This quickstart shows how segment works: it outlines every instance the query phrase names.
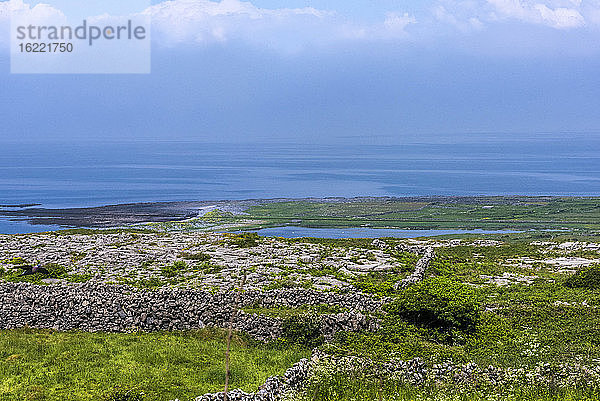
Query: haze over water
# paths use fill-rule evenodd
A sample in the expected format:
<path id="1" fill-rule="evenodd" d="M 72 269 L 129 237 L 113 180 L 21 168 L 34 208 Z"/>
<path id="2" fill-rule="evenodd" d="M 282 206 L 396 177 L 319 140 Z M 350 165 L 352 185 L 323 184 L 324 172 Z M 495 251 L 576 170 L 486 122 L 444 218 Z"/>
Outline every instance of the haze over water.
<path id="1" fill-rule="evenodd" d="M 369 196 L 475 195 L 600 195 L 600 139 L 595 135 L 558 135 L 465 136 L 454 142 L 440 140 L 435 143 L 410 143 L 390 145 L 350 144 L 289 144 L 284 143 L 214 144 L 185 142 L 75 143 L 4 144 L 0 157 L 0 204 L 40 203 L 45 207 L 75 207 L 137 202 L 187 200 L 210 200 L 287 197 Z"/>

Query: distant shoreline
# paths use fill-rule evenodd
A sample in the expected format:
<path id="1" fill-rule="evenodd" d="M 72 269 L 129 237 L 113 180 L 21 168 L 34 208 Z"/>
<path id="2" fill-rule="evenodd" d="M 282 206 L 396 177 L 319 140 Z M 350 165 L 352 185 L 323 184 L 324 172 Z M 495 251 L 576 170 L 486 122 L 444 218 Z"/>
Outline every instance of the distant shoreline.
<path id="1" fill-rule="evenodd" d="M 13 220 L 24 220 L 33 225 L 54 225 L 72 228 L 102 228 L 121 227 L 147 223 L 183 222 L 206 216 L 206 211 L 218 210 L 234 217 L 245 215 L 245 211 L 254 206 L 272 206 L 278 203 L 296 203 L 301 206 L 311 202 L 317 205 L 325 205 L 335 203 L 351 208 L 353 213 L 343 217 L 347 219 L 370 218 L 381 221 L 381 216 L 399 212 L 371 213 L 372 206 L 414 204 L 421 204 L 444 209 L 469 206 L 492 212 L 494 207 L 502 206 L 521 210 L 529 205 L 538 205 L 556 202 L 590 202 L 600 207 L 600 197 L 572 196 L 420 196 L 416 197 L 367 197 L 345 198 L 340 197 L 322 198 L 287 198 L 203 201 L 146 202 L 110 205 L 95 207 L 69 208 L 59 209 L 34 207 L 40 204 L 16 205 L 0 205 L 0 216 Z M 420 228 L 407 225 L 410 230 Z M 328 217 L 332 221 L 341 217 Z M 450 224 L 451 220 L 438 220 Z M 19 210 L 7 210 L 10 206 Z M 269 216 L 264 218 L 275 218 L 278 216 Z"/>
<path id="2" fill-rule="evenodd" d="M 26 208 L 31 207 L 40 206 L 43 204 L 37 203 L 30 203 L 28 204 L 0 204 L 0 209 L 3 208 Z"/>

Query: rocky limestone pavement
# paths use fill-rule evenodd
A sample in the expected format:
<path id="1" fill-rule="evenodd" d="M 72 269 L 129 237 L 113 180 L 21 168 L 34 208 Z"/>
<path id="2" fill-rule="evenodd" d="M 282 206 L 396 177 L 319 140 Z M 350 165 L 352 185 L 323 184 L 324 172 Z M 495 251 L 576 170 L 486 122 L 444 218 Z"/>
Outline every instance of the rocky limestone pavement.
<path id="1" fill-rule="evenodd" d="M 251 289 L 267 288 L 284 275 L 300 283 L 310 281 L 317 288 L 326 290 L 350 285 L 343 277 L 393 269 L 394 261 L 390 255 L 378 249 L 347 248 L 300 242 L 291 243 L 275 238 L 262 238 L 253 246 L 247 248 L 236 245 L 234 236 L 226 234 L 189 232 L 157 233 L 123 233 L 65 234 L 0 235 L 0 272 L 14 269 L 10 262 L 14 258 L 22 258 L 29 263 L 56 264 L 66 267 L 70 274 L 90 275 L 90 280 L 109 284 L 122 283 L 124 279 L 133 282 L 154 280 L 164 284 L 169 279 L 164 274 L 164 269 L 176 263 L 184 262 L 185 266 L 168 284 L 184 288 L 228 289 L 232 282 L 238 282 L 242 269 L 247 272 L 246 288 Z M 328 273 L 313 274 L 320 271 L 345 273 L 334 276 Z"/>
<path id="2" fill-rule="evenodd" d="M 423 256 L 417 261 L 414 272 L 394 285 L 395 289 L 403 288 L 421 281 L 425 278 L 425 273 L 430 263 L 435 257 L 435 251 L 433 246 L 421 243 L 422 242 L 412 241 L 412 243 L 402 243 L 395 246 L 396 250 L 410 253 L 414 253 Z M 388 248 L 388 245 L 382 239 L 375 239 L 372 243 L 373 246 L 382 249 Z"/>

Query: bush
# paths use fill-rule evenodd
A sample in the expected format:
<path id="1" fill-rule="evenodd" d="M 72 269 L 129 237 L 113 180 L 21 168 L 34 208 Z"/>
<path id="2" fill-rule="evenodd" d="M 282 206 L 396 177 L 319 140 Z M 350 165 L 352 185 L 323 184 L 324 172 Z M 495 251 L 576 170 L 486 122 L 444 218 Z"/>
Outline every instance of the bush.
<path id="1" fill-rule="evenodd" d="M 400 319 L 419 327 L 425 328 L 439 340 L 452 342 L 465 334 L 470 334 L 474 332 L 480 316 L 480 309 L 476 292 L 473 288 L 448 278 L 438 277 L 427 279 L 401 291 L 396 299 L 383 308 L 387 312 L 385 325 L 392 326 Z"/>
<path id="2" fill-rule="evenodd" d="M 590 266 L 578 271 L 577 273 L 569 277 L 565 282 L 565 286 L 572 288 L 589 288 L 596 289 L 600 288 L 600 264 Z"/>
<path id="3" fill-rule="evenodd" d="M 55 278 L 64 278 L 68 275 L 68 271 L 67 267 L 64 266 L 56 263 L 49 263 L 44 265 L 44 269 L 45 267 L 48 271 L 50 277 Z"/>
<path id="4" fill-rule="evenodd" d="M 383 326 L 376 332 L 346 332 L 344 331 L 336 333 L 334 342 L 329 352 L 334 353 L 339 353 L 343 355 L 354 355 L 379 360 L 387 360 L 391 358 L 409 359 L 418 356 L 423 357 L 426 353 L 422 343 L 419 337 L 419 329 L 405 323 L 400 322 L 392 326 Z"/>
<path id="5" fill-rule="evenodd" d="M 466 343 L 466 348 L 471 355 L 476 355 L 485 358 L 491 355 L 500 353 L 504 356 L 508 357 L 510 353 L 501 351 L 508 348 L 514 349 L 514 345 L 515 333 L 507 320 L 491 312 L 484 312 L 481 316 L 477 325 L 475 333 L 469 337 Z"/>
<path id="6" fill-rule="evenodd" d="M 260 238 L 257 233 L 252 232 L 250 233 L 236 234 L 233 239 L 230 243 L 241 248 L 248 248 L 257 246 L 259 242 Z"/>
<path id="7" fill-rule="evenodd" d="M 318 316 L 310 315 L 297 315 L 285 318 L 282 324 L 283 334 L 283 338 L 291 343 L 311 348 L 321 345 L 324 341 L 323 337 L 320 330 L 320 320 Z"/>
<path id="8" fill-rule="evenodd" d="M 180 271 L 187 269 L 188 266 L 186 262 L 182 261 L 176 261 L 171 265 L 162 266 L 161 269 L 162 274 L 166 277 L 174 277 L 178 275 Z"/>
<path id="9" fill-rule="evenodd" d="M 360 276 L 352 280 L 353 286 L 364 293 L 372 294 L 378 297 L 385 297 L 393 295 L 397 291 L 393 288 L 397 281 L 397 277 L 389 278 L 384 275 L 375 273 L 370 273 L 364 276 Z"/>
<path id="10" fill-rule="evenodd" d="M 205 274 L 215 274 L 220 272 L 223 270 L 223 266 L 218 265 L 207 261 L 203 262 L 197 268 Z"/>

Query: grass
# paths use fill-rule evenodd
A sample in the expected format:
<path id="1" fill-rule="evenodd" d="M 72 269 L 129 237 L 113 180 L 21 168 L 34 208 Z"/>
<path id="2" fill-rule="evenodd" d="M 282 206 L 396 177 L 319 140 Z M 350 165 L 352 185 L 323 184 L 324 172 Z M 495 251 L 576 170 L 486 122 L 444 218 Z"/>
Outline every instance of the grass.
<path id="1" fill-rule="evenodd" d="M 501 389 L 491 392 L 474 390 L 461 392 L 455 388 L 437 388 L 418 386 L 408 386 L 399 381 L 389 380 L 379 381 L 372 378 L 356 377 L 340 374 L 324 374 L 312 380 L 305 392 L 296 397 L 294 401 L 373 401 L 377 400 L 386 401 L 595 401 L 600 400 L 600 395 L 595 391 L 584 389 L 557 389 L 533 387 Z"/>
<path id="2" fill-rule="evenodd" d="M 524 242 L 492 247 L 462 246 L 435 249 L 438 255 L 428 271 L 428 276 L 448 277 L 466 284 L 475 289 L 483 311 L 475 332 L 466 334 L 459 343 L 443 346 L 417 328 L 406 328 L 406 336 L 393 336 L 392 341 L 386 333 L 358 334 L 347 337 L 332 348 L 344 354 L 359 354 L 363 356 L 392 356 L 391 350 L 403 358 L 422 357 L 438 360 L 449 358 L 462 362 L 476 362 L 483 366 L 490 364 L 497 366 L 532 366 L 538 363 L 581 363 L 595 365 L 600 361 L 600 289 L 585 286 L 577 287 L 570 286 L 566 275 L 533 268 L 524 271 L 520 268 L 508 266 L 505 260 L 522 256 L 538 256 L 539 250 Z M 502 286 L 483 284 L 478 274 L 500 274 L 507 271 L 539 276 L 530 284 L 519 283 Z M 363 290 L 395 298 L 400 293 L 389 288 L 391 283 L 367 275 L 362 277 Z"/>
<path id="3" fill-rule="evenodd" d="M 572 229 L 595 230 L 600 219 L 600 209 L 597 198 L 587 197 L 488 197 L 459 198 L 443 197 L 415 199 L 391 198 L 348 199 L 334 201 L 318 200 L 266 201 L 247 209 L 244 215 L 218 214 L 210 217 L 210 222 L 215 225 L 222 224 L 239 224 L 242 230 L 249 220 L 260 222 L 252 228 L 274 227 L 288 225 L 317 228 L 352 227 L 427 229 L 489 229 L 493 230 L 512 229 L 524 230 L 533 229 Z"/>
<path id="4" fill-rule="evenodd" d="M 245 209 L 244 214 L 237 214 L 215 211 L 193 221 L 152 223 L 148 226 L 161 230 L 209 230 L 215 227 L 233 232 L 241 230 L 248 231 L 289 225 L 313 228 L 343 228 L 358 227 L 412 229 L 463 229 L 518 230 L 525 232 L 529 230 L 577 230 L 584 233 L 598 231 L 597 223 L 600 219 L 599 197 L 535 197 L 517 196 L 511 197 L 483 196 L 477 197 L 387 198 L 321 200 L 257 201 L 257 205 Z"/>
<path id="5" fill-rule="evenodd" d="M 225 347 L 225 332 L 220 330 L 204 330 L 187 332 L 155 333 L 124 333 L 118 334 L 71 332 L 62 333 L 45 330 L 22 329 L 11 331 L 0 331 L 0 401 L 44 400 L 48 401 L 87 400 L 104 400 L 119 388 L 147 394 L 145 400 L 168 400 L 172 399 L 189 400 L 207 392 L 222 391 L 225 377 L 224 353 Z M 250 343 L 240 336 L 235 336 L 231 354 L 232 368 L 231 387 L 254 392 L 269 376 L 281 374 L 294 363 L 300 359 L 308 356 L 310 351 L 298 348 L 277 349 Z"/>
<path id="6" fill-rule="evenodd" d="M 24 271 L 16 268 L 6 270 L 0 266 L 0 279 L 11 282 L 25 282 L 43 285 L 44 283 L 42 279 L 50 278 L 61 279 L 74 283 L 82 283 L 90 280 L 92 276 L 89 274 L 83 274 L 69 273 L 70 269 L 68 267 L 54 263 L 46 263 L 43 267 L 47 269 L 49 273 L 48 275 L 40 274 L 28 275 L 24 276 L 20 274 Z M 14 265 L 27 264 L 27 261 L 21 258 L 15 258 L 7 263 Z"/>

